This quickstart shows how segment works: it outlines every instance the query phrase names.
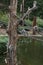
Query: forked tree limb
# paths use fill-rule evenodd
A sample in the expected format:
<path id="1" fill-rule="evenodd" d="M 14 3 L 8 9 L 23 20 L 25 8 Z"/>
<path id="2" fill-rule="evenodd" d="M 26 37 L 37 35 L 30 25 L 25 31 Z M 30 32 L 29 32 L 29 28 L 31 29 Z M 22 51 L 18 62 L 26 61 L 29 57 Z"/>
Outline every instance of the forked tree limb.
<path id="1" fill-rule="evenodd" d="M 35 1 L 34 0 L 33 7 L 28 9 L 26 13 L 25 13 L 21 19 L 22 20 L 24 20 L 26 16 L 30 14 L 33 10 L 37 9 L 37 5 L 36 7 L 37 2 Z"/>
<path id="2" fill-rule="evenodd" d="M 14 10 L 13 10 L 15 6 L 14 5 L 13 3 L 13 7 L 11 6 L 12 4 L 9 6 L 10 11 L 12 11 L 13 9 L 12 15 L 17 17 L 17 19 L 22 20 L 24 20 L 27 15 L 29 16 L 29 15 L 33 10 L 37 9 L 37 5 L 36 7 L 37 3 L 38 2 L 34 1 L 33 6 L 34 7 L 30 8 L 28 6 L 28 10 L 27 10 L 25 14 L 24 12 L 24 14 L 21 18 L 19 17 L 15 14 L 13 14 L 17 12 L 15 11 L 14 13 Z M 17 5 L 17 3 L 15 4 Z M 16 7 L 17 10 L 17 6 Z"/>
<path id="3" fill-rule="evenodd" d="M 31 12 L 37 8 L 38 7 L 33 8 L 35 7 L 31 8 L 28 10 L 27 11 L 21 19 L 21 20 L 25 19 L 25 17 L 31 13 Z"/>

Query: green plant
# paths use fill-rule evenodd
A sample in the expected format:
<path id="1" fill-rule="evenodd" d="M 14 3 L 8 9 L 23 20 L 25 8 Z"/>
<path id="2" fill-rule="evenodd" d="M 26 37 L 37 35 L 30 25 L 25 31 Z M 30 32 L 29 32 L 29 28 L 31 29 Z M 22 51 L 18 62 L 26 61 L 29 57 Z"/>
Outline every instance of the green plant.
<path id="1" fill-rule="evenodd" d="M 4 36 L 0 36 L 0 55 L 1 55 L 6 51 L 7 47 L 6 46 L 8 42 L 8 37 Z"/>

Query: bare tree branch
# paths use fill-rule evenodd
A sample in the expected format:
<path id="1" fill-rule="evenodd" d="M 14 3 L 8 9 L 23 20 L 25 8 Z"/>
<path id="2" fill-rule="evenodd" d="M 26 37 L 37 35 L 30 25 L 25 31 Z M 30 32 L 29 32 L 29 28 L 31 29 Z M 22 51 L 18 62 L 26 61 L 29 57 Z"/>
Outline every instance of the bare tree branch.
<path id="1" fill-rule="evenodd" d="M 29 15 L 33 10 L 37 9 L 37 5 L 36 7 L 37 2 L 35 1 L 34 0 L 33 7 L 28 9 L 26 13 L 25 13 L 21 19 L 21 20 L 25 19 L 26 15 Z"/>

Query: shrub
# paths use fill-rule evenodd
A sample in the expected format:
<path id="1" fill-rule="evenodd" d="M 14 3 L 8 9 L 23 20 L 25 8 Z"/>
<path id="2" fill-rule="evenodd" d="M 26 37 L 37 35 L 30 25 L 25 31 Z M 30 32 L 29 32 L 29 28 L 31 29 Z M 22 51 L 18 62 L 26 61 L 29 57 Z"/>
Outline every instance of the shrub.
<path id="1" fill-rule="evenodd" d="M 3 55 L 4 51 L 5 53 L 7 48 L 6 46 L 8 41 L 8 37 L 3 37 L 5 36 L 1 37 L 0 35 L 0 55 Z"/>

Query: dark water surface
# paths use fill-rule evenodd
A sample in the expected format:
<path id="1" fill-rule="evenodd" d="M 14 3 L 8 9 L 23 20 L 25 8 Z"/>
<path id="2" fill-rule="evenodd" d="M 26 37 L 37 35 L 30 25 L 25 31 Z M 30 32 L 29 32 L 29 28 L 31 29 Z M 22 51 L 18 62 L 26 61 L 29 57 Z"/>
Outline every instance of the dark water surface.
<path id="1" fill-rule="evenodd" d="M 43 65 L 43 42 L 35 40 L 31 38 L 24 38 L 20 37 L 22 38 L 18 39 L 17 46 L 17 53 L 18 65 Z M 6 65 L 4 61 L 5 57 L 6 56 L 0 56 L 0 65 Z"/>

